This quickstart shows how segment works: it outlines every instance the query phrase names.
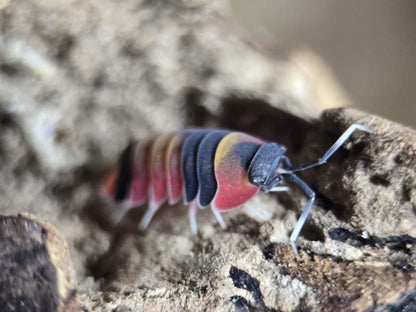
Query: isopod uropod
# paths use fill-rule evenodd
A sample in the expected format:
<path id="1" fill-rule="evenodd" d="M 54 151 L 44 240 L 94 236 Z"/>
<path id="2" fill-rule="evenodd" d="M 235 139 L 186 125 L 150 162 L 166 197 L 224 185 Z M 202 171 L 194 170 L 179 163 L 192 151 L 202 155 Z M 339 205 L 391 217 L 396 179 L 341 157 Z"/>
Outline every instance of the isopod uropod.
<path id="1" fill-rule="evenodd" d="M 192 234 L 197 232 L 196 214 L 197 206 L 201 208 L 211 205 L 212 211 L 222 228 L 227 227 L 220 213 L 240 206 L 259 192 L 270 192 L 287 190 L 286 182 L 293 182 L 301 188 L 309 199 L 290 237 L 290 241 L 296 256 L 298 256 L 296 241 L 315 200 L 315 192 L 294 173 L 323 164 L 351 135 L 356 129 L 371 132 L 371 128 L 358 124 L 352 124 L 329 149 L 321 158 L 306 165 L 294 166 L 284 154 L 287 148 L 277 143 L 267 142 L 245 133 L 219 129 L 187 129 L 173 133 L 169 133 L 132 143 L 122 153 L 117 164 L 105 179 L 101 189 L 104 196 L 125 204 L 129 208 L 141 205 L 148 201 L 149 205 L 139 225 L 140 230 L 146 229 L 158 208 L 167 200 L 171 204 L 175 204 L 183 197 L 185 204 L 190 206 L 189 215 Z"/>

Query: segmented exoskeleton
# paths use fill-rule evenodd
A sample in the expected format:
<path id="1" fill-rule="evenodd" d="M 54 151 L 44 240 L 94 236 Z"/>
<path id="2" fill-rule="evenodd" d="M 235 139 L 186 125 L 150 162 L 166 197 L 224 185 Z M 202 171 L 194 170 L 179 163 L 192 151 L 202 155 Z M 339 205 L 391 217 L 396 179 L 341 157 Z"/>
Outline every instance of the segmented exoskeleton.
<path id="1" fill-rule="evenodd" d="M 220 213 L 240 206 L 259 192 L 283 191 L 288 189 L 287 186 L 278 186 L 287 182 L 293 182 L 301 188 L 309 199 L 290 237 L 291 244 L 297 257 L 298 253 L 295 242 L 309 213 L 316 195 L 305 182 L 295 175 L 296 172 L 323 164 L 348 138 L 357 128 L 370 133 L 371 129 L 359 124 L 353 124 L 347 129 L 322 158 L 307 165 L 293 166 L 284 154 L 287 148 L 276 143 L 266 142 L 248 134 L 219 129 L 188 129 L 178 132 L 165 134 L 130 144 L 121 155 L 117 165 L 106 178 L 102 188 L 102 193 L 118 202 L 122 201 L 129 207 L 139 206 L 148 201 L 149 205 L 139 225 L 139 229 L 145 230 L 158 209 L 167 199 L 170 204 L 175 204 L 183 197 L 184 203 L 190 206 L 190 222 L 192 233 L 197 233 L 196 213 L 197 207 L 203 208 L 209 205 L 222 228 L 227 227 Z"/>

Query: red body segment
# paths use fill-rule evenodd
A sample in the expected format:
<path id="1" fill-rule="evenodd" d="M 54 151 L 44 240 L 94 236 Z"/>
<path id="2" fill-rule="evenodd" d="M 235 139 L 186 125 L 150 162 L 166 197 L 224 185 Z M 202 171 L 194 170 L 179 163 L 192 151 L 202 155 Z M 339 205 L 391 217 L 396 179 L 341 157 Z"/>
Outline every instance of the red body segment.
<path id="1" fill-rule="evenodd" d="M 193 134 L 193 130 L 185 130 L 178 133 L 170 140 L 165 157 L 166 166 L 167 170 L 167 185 L 169 204 L 175 204 L 182 198 L 184 190 L 184 183 L 181 163 L 182 155 L 182 149 L 184 142 L 189 135 Z"/>
<path id="2" fill-rule="evenodd" d="M 118 181 L 119 175 L 119 164 L 117 163 L 106 176 L 102 185 L 101 184 L 100 192 L 101 196 L 102 196 L 107 199 L 113 198 L 116 191 L 117 179 Z"/>
<path id="3" fill-rule="evenodd" d="M 232 209 L 240 206 L 250 199 L 259 191 L 259 187 L 250 184 L 248 178 L 248 166 L 251 159 L 257 150 L 264 142 L 252 136 L 243 133 L 235 132 L 224 137 L 219 144 L 216 151 L 214 166 L 218 187 L 216 195 L 214 199 L 214 204 L 215 208 L 221 211 Z"/>

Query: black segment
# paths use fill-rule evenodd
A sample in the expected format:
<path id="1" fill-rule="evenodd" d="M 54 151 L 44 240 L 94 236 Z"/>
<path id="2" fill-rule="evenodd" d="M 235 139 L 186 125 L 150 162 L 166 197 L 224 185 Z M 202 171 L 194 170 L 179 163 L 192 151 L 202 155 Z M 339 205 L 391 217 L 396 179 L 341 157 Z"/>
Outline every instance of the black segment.
<path id="1" fill-rule="evenodd" d="M 261 144 L 249 142 L 240 142 L 242 143 L 237 143 L 233 150 L 235 153 L 239 155 L 240 159 L 240 163 L 242 167 L 246 170 L 248 170 L 253 158 L 257 151 L 261 146 Z"/>
<path id="2" fill-rule="evenodd" d="M 196 162 L 197 162 L 197 154 L 199 145 L 204 136 L 210 133 L 213 130 L 206 129 L 198 130 L 194 133 L 189 136 L 185 141 L 183 145 L 182 152 L 182 168 L 184 180 L 185 193 L 184 195 L 185 203 L 187 204 L 191 202 L 196 196 L 198 191 L 198 182 Z"/>
<path id="3" fill-rule="evenodd" d="M 126 148 L 123 152 L 120 157 L 120 164 L 119 173 L 117 181 L 116 191 L 114 195 L 114 199 L 117 203 L 127 198 L 129 191 L 131 183 L 132 175 L 132 160 L 135 143 L 131 142 Z"/>
<path id="4" fill-rule="evenodd" d="M 205 207 L 210 204 L 214 197 L 216 193 L 217 189 L 217 184 L 215 176 L 214 166 L 215 154 L 217 147 L 220 142 L 231 131 L 225 130 L 212 130 L 210 133 L 204 136 L 199 145 L 197 156 L 197 174 L 199 186 L 199 203 L 200 207 Z"/>

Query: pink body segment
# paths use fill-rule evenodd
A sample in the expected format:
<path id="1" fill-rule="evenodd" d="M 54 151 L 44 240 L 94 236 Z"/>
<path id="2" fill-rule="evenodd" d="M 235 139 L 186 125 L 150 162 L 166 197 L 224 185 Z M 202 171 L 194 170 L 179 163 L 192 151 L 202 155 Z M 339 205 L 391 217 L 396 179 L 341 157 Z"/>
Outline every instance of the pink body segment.
<path id="1" fill-rule="evenodd" d="M 130 190 L 129 194 L 128 207 L 133 207 L 138 206 L 143 204 L 147 201 L 149 192 L 148 191 L 150 179 L 149 170 L 149 153 L 151 146 L 151 140 L 143 140 L 138 142 L 135 148 L 134 152 L 132 172 L 132 178 Z"/>
<path id="2" fill-rule="evenodd" d="M 178 202 L 182 197 L 183 187 L 183 183 L 181 163 L 182 147 L 184 138 L 179 135 L 175 135 L 170 141 L 166 153 L 165 157 L 167 178 L 167 189 L 169 204 L 174 204 Z"/>
<path id="3" fill-rule="evenodd" d="M 168 195 L 167 186 L 167 164 L 165 158 L 168 148 L 169 141 L 174 137 L 175 134 L 169 133 L 160 136 L 155 139 L 152 145 L 150 156 L 150 193 L 150 197 L 151 205 L 158 207 L 166 201 Z"/>
<path id="4" fill-rule="evenodd" d="M 264 142 L 257 138 L 243 133 L 235 132 L 224 137 L 219 144 L 216 151 L 214 166 L 218 187 L 213 203 L 215 208 L 220 211 L 228 210 L 240 206 L 255 195 L 259 191 L 259 187 L 250 184 L 248 180 L 248 167 L 246 168 L 241 164 L 244 162 L 243 155 L 239 149 L 242 143 L 255 143 L 250 146 L 254 149 L 256 145 L 260 146 Z"/>

